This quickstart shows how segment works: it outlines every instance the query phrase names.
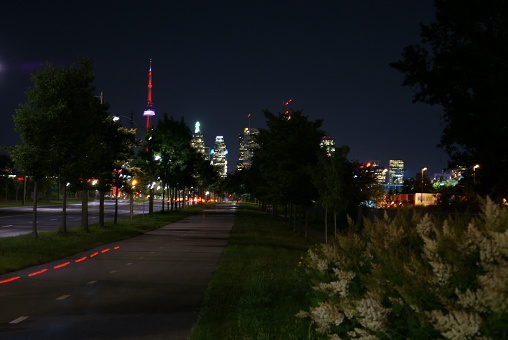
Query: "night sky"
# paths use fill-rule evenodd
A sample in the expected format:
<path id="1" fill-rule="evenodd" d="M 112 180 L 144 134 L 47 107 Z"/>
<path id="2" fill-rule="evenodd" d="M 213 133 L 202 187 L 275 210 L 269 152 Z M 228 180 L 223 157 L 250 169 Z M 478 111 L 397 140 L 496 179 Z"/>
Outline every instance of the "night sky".
<path id="1" fill-rule="evenodd" d="M 448 158 L 442 150 L 436 148 L 441 134 L 440 107 L 412 103 L 413 91 L 401 85 L 404 76 L 388 64 L 399 59 L 403 47 L 419 42 L 420 24 L 434 22 L 433 0 L 246 1 L 242 0 L 224 1 L 24 1 L 2 3 L 0 26 L 0 145 L 13 146 L 20 143 L 11 118 L 19 104 L 26 101 L 25 92 L 30 85 L 30 73 L 46 62 L 66 66 L 77 62 L 78 55 L 93 59 L 97 94 L 104 92 L 112 115 L 128 116 L 133 111 L 140 135 L 144 128 L 142 113 L 146 104 L 149 58 L 153 59 L 153 100 L 157 115 L 153 122 L 165 113 L 178 119 L 182 117 L 190 128 L 199 120 L 208 147 L 212 145 L 216 135 L 223 135 L 230 152 L 228 170 L 234 170 L 238 151 L 238 136 L 249 123 L 252 128 L 266 126 L 262 109 L 282 113 L 284 102 L 292 98 L 291 109 L 300 110 L 312 120 L 323 119 L 323 130 L 340 145 L 350 145 L 350 159 L 362 162 L 379 159 L 385 167 L 390 159 L 403 159 L 406 164 L 406 177 L 413 177 L 426 165 L 429 176 L 446 167 Z"/>

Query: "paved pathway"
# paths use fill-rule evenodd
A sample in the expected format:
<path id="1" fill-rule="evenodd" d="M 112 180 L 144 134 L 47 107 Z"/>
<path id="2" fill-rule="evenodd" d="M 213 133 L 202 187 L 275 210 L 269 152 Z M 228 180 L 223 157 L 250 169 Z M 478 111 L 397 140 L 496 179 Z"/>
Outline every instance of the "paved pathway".
<path id="1" fill-rule="evenodd" d="M 220 204 L 213 208 L 137 237 L 103 246 L 62 260 L 0 276 L 0 339 L 147 339 L 186 339 L 197 318 L 207 287 L 226 244 L 234 221 L 236 206 L 232 204 Z"/>

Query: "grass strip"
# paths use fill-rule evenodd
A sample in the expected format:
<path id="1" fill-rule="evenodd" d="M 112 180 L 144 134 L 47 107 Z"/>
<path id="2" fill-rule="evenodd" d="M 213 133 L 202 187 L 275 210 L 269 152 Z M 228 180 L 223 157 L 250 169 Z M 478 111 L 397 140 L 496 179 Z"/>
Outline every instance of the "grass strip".
<path id="1" fill-rule="evenodd" d="M 308 295 L 310 288 L 310 283 L 304 274 L 299 262 L 312 243 L 304 238 L 296 235 L 287 229 L 283 221 L 272 217 L 253 205 L 242 204 L 238 211 L 229 242 L 208 288 L 203 306 L 197 324 L 192 328 L 191 340 L 222 339 L 316 339 L 309 331 L 309 321 L 295 318 L 295 314 L 309 306 Z"/>
<path id="2" fill-rule="evenodd" d="M 53 261 L 109 243 L 130 238 L 161 227 L 197 213 L 216 204 L 212 204 L 196 205 L 175 211 L 156 212 L 151 214 L 135 215 L 133 219 L 127 218 L 118 219 L 116 226 L 112 221 L 106 222 L 104 228 L 95 223 L 89 226 L 90 232 L 86 232 L 81 228 L 70 228 L 66 234 L 58 231 L 40 232 L 39 238 L 34 239 L 31 234 L 26 234 L 12 237 L 0 238 L 0 275 L 28 267 Z"/>

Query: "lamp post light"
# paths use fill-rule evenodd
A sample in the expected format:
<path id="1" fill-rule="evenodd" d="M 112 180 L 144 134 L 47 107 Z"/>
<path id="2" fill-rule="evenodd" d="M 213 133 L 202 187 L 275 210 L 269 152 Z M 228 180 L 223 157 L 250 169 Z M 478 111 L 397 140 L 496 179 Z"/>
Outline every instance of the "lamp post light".
<path id="1" fill-rule="evenodd" d="M 428 170 L 427 169 L 427 167 L 425 167 L 421 169 L 421 193 L 420 197 L 421 205 L 423 205 L 423 197 L 424 181 L 424 171 Z"/>

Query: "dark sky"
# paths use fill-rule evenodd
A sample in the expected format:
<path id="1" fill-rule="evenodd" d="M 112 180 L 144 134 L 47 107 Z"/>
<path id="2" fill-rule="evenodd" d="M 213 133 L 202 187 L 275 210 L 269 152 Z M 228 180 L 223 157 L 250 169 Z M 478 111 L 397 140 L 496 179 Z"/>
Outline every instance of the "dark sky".
<path id="1" fill-rule="evenodd" d="M 153 100 L 159 118 L 164 112 L 178 119 L 183 117 L 191 129 L 198 119 L 209 147 L 216 136 L 223 135 L 230 151 L 229 171 L 235 167 L 238 148 L 238 135 L 248 123 L 247 115 L 251 114 L 250 127 L 265 127 L 263 108 L 277 113 L 283 111 L 283 102 L 293 98 L 290 108 L 302 111 L 312 120 L 324 119 L 323 128 L 340 145 L 350 145 L 350 159 L 361 161 L 380 160 L 387 167 L 389 159 L 403 159 L 406 163 L 406 177 L 412 177 L 424 166 L 429 167 L 429 175 L 447 166 L 447 158 L 443 151 L 436 148 L 441 134 L 440 108 L 411 102 L 413 95 L 410 89 L 401 86 L 403 75 L 389 67 L 389 63 L 399 59 L 403 47 L 419 41 L 419 23 L 431 23 L 434 19 L 433 0 L 244 1 L 170 1 L 21 1 L 1 5 L 0 30 L 0 145 L 12 146 L 21 143 L 13 128 L 12 116 L 18 104 L 27 101 L 24 93 L 30 85 L 30 73 L 46 61 L 65 66 L 76 63 L 79 55 L 93 59 L 97 93 L 104 91 L 112 115 L 127 115 L 132 112 L 141 131 L 144 127 L 142 113 L 146 102 L 149 59 L 153 59 Z"/>

